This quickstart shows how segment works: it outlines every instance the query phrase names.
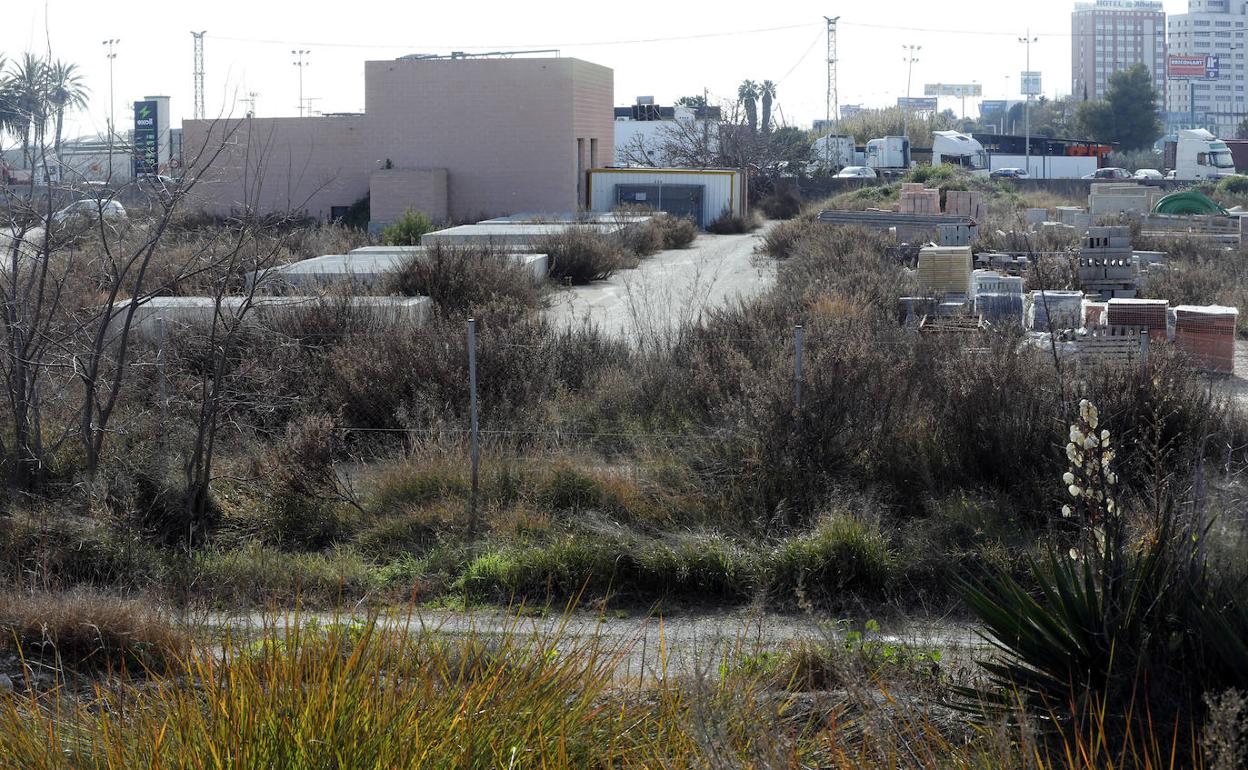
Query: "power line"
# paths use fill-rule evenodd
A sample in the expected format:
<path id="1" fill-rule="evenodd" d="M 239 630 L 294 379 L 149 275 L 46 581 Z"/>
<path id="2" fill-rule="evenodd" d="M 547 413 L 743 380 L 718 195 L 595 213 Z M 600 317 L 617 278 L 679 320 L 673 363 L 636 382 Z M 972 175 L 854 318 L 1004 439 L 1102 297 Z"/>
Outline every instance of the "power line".
<path id="1" fill-rule="evenodd" d="M 300 40 L 289 40 L 224 36 L 214 36 L 217 40 L 248 43 L 276 45 L 311 45 L 329 47 L 359 49 L 385 49 L 454 48 L 461 49 L 512 48 L 522 45 L 558 48 L 599 47 L 685 41 L 770 33 L 802 29 L 824 28 L 824 24 L 820 22 L 788 25 L 721 32 L 704 33 L 689 35 L 600 41 L 577 41 L 525 43 L 450 45 L 444 42 L 433 44 L 402 43 L 392 44 L 350 43 Z"/>

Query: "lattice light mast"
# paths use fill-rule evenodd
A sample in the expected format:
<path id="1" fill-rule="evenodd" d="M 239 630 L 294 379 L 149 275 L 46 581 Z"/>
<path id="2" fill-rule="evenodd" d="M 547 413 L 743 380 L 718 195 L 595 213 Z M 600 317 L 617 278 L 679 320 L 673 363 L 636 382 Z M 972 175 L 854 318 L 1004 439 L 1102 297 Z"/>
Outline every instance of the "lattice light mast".
<path id="1" fill-rule="evenodd" d="M 830 131 L 833 121 L 839 121 L 839 106 L 837 57 L 837 23 L 840 17 L 825 17 L 827 24 L 827 85 L 825 129 Z"/>
<path id="2" fill-rule="evenodd" d="M 204 52 L 203 48 L 206 31 L 191 31 L 194 41 L 194 61 L 193 65 L 194 95 L 193 114 L 195 120 L 202 120 L 206 117 L 205 104 L 204 79 Z"/>

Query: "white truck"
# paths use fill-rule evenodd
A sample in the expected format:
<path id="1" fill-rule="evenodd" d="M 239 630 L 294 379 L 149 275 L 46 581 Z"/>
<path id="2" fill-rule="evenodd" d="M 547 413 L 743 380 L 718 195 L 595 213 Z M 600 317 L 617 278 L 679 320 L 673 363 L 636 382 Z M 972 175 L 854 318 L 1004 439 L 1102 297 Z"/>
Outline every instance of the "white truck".
<path id="1" fill-rule="evenodd" d="M 882 175 L 903 173 L 917 163 L 928 163 L 932 165 L 951 164 L 962 167 L 977 175 L 988 176 L 990 159 L 982 144 L 969 135 L 955 131 L 938 131 L 933 133 L 933 143 L 930 149 L 911 149 L 907 137 L 891 136 L 869 141 L 866 148 L 866 165 Z"/>
<path id="2" fill-rule="evenodd" d="M 829 170 L 837 170 L 849 166 L 858 166 L 865 165 L 864 154 L 858 151 L 853 136 L 830 134 L 820 138 L 813 143 L 812 150 L 813 165 Z"/>
<path id="3" fill-rule="evenodd" d="M 871 140 L 866 144 L 865 165 L 875 171 L 882 176 L 892 173 L 903 173 L 911 167 L 911 153 L 909 140 L 905 137 L 895 136 L 890 136 Z"/>
<path id="4" fill-rule="evenodd" d="M 982 145 L 970 135 L 951 130 L 934 132 L 931 162 L 933 166 L 949 163 L 963 167 L 978 175 L 988 175 L 990 171 L 990 162 L 988 154 Z"/>
<path id="5" fill-rule="evenodd" d="M 1165 148 L 1165 165 L 1173 170 L 1173 179 L 1188 181 L 1215 179 L 1236 175 L 1236 166 L 1232 153 L 1228 145 L 1204 129 L 1180 130 L 1175 140 L 1167 142 Z"/>

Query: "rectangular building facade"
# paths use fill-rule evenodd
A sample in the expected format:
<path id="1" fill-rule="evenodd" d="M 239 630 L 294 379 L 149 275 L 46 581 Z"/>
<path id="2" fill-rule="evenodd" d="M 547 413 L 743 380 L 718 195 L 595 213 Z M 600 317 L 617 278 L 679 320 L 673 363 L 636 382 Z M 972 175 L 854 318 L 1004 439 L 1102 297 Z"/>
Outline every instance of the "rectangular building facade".
<path id="1" fill-rule="evenodd" d="M 1166 89 L 1166 16 L 1163 3 L 1152 0 L 1098 0 L 1077 4 L 1072 14 L 1072 94 L 1078 99 L 1097 100 L 1104 99 L 1112 74 L 1143 64 L 1151 71 L 1158 94 L 1158 109 L 1164 109 Z"/>
<path id="2" fill-rule="evenodd" d="M 1245 34 L 1248 23 L 1248 3 L 1243 0 L 1189 0 L 1189 13 L 1170 16 L 1168 22 L 1170 55 L 1192 58 L 1217 56 L 1217 77 L 1172 78 L 1168 83 L 1167 128 L 1173 130 L 1188 128 L 1207 128 L 1221 138 L 1234 138 L 1237 125 L 1245 118 L 1245 47 Z"/>
<path id="3" fill-rule="evenodd" d="M 608 68 L 572 58 L 412 60 L 368 61 L 365 66 L 366 105 L 364 114 L 297 118 L 259 118 L 184 122 L 186 166 L 201 166 L 196 193 L 205 210 L 216 213 L 247 209 L 263 212 L 301 212 L 323 221 L 340 215 L 352 204 L 370 193 L 375 224 L 385 224 L 409 207 L 449 220 L 477 219 L 523 211 L 574 212 L 583 198 L 585 170 L 610 160 L 613 146 L 613 72 Z"/>

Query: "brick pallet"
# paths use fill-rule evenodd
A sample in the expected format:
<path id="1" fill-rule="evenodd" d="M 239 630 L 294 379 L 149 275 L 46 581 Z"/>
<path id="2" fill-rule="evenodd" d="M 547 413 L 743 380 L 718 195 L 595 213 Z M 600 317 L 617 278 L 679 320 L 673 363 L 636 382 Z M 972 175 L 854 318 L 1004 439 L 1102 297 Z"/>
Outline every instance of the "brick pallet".
<path id="1" fill-rule="evenodd" d="M 1032 291 L 1030 299 L 1030 305 L 1032 309 L 1032 327 L 1035 331 L 1048 332 L 1081 328 L 1083 321 L 1083 293 L 1076 291 L 1051 291 Z"/>
<path id="2" fill-rule="evenodd" d="M 983 223 L 987 216 L 987 207 L 983 202 L 981 193 L 968 191 L 947 191 L 945 205 L 945 213 L 955 215 L 966 216 Z"/>
<path id="3" fill-rule="evenodd" d="M 1175 342 L 1177 347 L 1189 355 L 1197 367 L 1208 371 L 1224 374 L 1235 374 L 1235 333 L 1238 315 L 1237 308 L 1210 306 L 1180 306 L 1175 308 Z"/>
<path id="4" fill-rule="evenodd" d="M 1107 321 L 1108 326 L 1122 326 L 1147 327 L 1151 338 L 1158 341 L 1165 341 L 1168 336 L 1167 328 L 1168 300 L 1132 299 L 1112 299 L 1108 302 Z"/>
<path id="5" fill-rule="evenodd" d="M 1076 339 L 1076 347 L 1080 366 L 1105 365 L 1131 365 L 1139 361 L 1143 354 L 1144 339 L 1149 331 L 1143 327 L 1130 327 L 1106 326 L 1090 328 Z"/>
<path id="6" fill-rule="evenodd" d="M 962 295 L 971 296 L 973 292 L 972 275 L 973 254 L 970 247 L 926 247 L 920 251 L 918 263 L 918 279 L 920 288 L 923 293 L 935 296 L 952 295 Z"/>

